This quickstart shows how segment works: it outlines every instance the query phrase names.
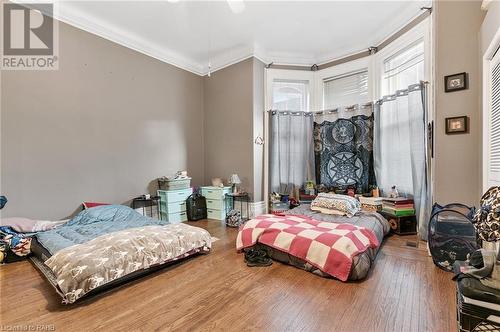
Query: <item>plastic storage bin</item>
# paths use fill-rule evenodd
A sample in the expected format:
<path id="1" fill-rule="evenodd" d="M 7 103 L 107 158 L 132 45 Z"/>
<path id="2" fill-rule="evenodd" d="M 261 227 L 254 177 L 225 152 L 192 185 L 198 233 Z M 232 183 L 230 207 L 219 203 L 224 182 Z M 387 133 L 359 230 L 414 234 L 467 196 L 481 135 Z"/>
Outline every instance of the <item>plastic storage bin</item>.
<path id="1" fill-rule="evenodd" d="M 158 181 L 158 185 L 160 190 L 177 190 L 186 189 L 190 188 L 191 177 L 188 178 L 176 179 L 168 180 L 170 179 L 159 178 Z"/>

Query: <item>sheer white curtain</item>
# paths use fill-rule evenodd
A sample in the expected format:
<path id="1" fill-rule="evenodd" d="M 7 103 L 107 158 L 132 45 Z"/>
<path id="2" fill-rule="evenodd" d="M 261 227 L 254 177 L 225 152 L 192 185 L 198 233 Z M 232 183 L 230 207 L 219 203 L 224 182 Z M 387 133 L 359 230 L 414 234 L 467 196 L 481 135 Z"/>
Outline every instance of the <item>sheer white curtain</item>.
<path id="1" fill-rule="evenodd" d="M 425 126 L 424 91 L 423 83 L 410 86 L 407 90 L 400 90 L 395 95 L 383 98 L 382 102 L 376 104 L 375 111 L 374 142 L 374 159 L 377 184 L 384 194 L 388 194 L 392 186 L 396 186 L 400 194 L 414 199 L 419 228 L 419 235 L 425 239 L 427 235 L 427 227 L 430 210 L 427 176 L 427 150 Z"/>
<path id="2" fill-rule="evenodd" d="M 270 154 L 269 171 L 270 191 L 285 194 L 290 194 L 295 197 L 299 198 L 299 190 L 303 185 L 306 180 L 315 180 L 314 167 L 313 114 L 306 112 L 271 111 L 269 128 L 270 132 Z"/>

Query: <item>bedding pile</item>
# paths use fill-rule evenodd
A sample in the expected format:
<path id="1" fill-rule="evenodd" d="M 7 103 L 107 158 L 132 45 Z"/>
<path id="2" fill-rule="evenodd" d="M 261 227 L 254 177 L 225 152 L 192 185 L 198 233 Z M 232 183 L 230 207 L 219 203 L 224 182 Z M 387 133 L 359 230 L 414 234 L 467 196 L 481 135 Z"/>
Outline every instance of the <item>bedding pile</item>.
<path id="1" fill-rule="evenodd" d="M 346 195 L 342 195 L 330 193 L 319 193 L 316 198 L 312 201 L 311 206 L 311 210 L 320 212 L 326 214 L 345 215 L 351 217 L 358 213 L 361 209 L 361 205 L 359 201 L 352 197 Z"/>
<path id="2" fill-rule="evenodd" d="M 262 215 L 245 223 L 240 229 L 237 236 L 236 247 L 238 251 L 251 247 L 259 243 L 279 250 L 306 261 L 328 275 L 335 277 L 342 281 L 346 281 L 349 277 L 355 256 L 369 249 L 378 247 L 379 243 L 375 234 L 369 229 L 349 224 L 342 224 L 317 221 L 306 216 L 290 215 L 279 216 L 271 215 Z"/>
<path id="3" fill-rule="evenodd" d="M 69 219 L 59 221 L 37 220 L 27 218 L 15 217 L 5 218 L 0 219 L 0 226 L 10 227 L 13 230 L 20 233 L 33 233 L 37 232 L 50 230 L 58 227 L 68 222 Z"/>
<path id="4" fill-rule="evenodd" d="M 9 218 L 0 218 L 0 263 L 8 263 L 17 261 L 26 258 L 31 252 L 31 246 L 32 238 L 36 232 L 44 231 L 58 227 L 66 223 L 69 220 L 55 221 L 33 220 L 34 219 L 15 217 Z"/>
<path id="5" fill-rule="evenodd" d="M 7 263 L 16 261 L 21 259 L 25 257 L 30 254 L 31 241 L 31 237 L 27 235 L 13 231 L 12 228 L 4 226 L 0 226 L 0 263 Z"/>

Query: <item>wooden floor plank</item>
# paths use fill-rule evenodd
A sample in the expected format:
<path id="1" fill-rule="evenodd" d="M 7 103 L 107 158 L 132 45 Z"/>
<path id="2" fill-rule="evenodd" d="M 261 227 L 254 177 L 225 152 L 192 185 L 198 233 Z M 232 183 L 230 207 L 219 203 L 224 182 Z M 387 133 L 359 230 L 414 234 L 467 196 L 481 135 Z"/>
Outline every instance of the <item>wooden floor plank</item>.
<path id="1" fill-rule="evenodd" d="M 454 287 L 450 274 L 436 268 L 427 254 L 425 243 L 420 242 L 418 248 L 407 247 L 406 242 L 416 238 L 391 236 L 385 242 L 368 277 L 364 281 L 343 283 L 332 279 L 326 279 L 280 263 L 264 268 L 249 268 L 244 264 L 242 255 L 236 253 L 234 244 L 237 230 L 225 227 L 214 221 L 199 221 L 192 224 L 206 229 L 221 240 L 215 242 L 211 254 L 199 256 L 130 283 L 105 294 L 71 306 L 60 305 L 60 298 L 34 267 L 27 261 L 0 266 L 0 326 L 53 325 L 57 331 L 103 330 L 108 331 L 174 331 L 239 331 L 243 330 L 290 331 L 456 331 Z"/>

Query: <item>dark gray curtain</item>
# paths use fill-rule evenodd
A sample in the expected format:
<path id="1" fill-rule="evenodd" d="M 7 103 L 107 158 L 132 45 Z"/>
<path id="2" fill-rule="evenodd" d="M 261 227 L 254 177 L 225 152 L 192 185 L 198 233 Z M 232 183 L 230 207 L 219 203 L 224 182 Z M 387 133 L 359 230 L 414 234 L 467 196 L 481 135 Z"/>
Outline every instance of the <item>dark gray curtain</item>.
<path id="1" fill-rule="evenodd" d="M 375 182 L 373 163 L 373 109 L 372 104 L 358 105 L 347 108 L 340 108 L 334 111 L 323 112 L 315 116 L 314 131 L 316 178 L 317 183 L 323 185 L 332 190 L 344 190 L 350 187 L 354 187 L 357 193 L 366 193 Z"/>
<path id="2" fill-rule="evenodd" d="M 313 123 L 313 113 L 307 112 L 271 111 L 269 128 L 270 132 L 270 161 L 269 165 L 270 171 L 269 177 L 270 183 L 270 191 L 273 192 L 289 194 L 298 198 L 299 190 L 307 180 L 314 180 Z"/>

